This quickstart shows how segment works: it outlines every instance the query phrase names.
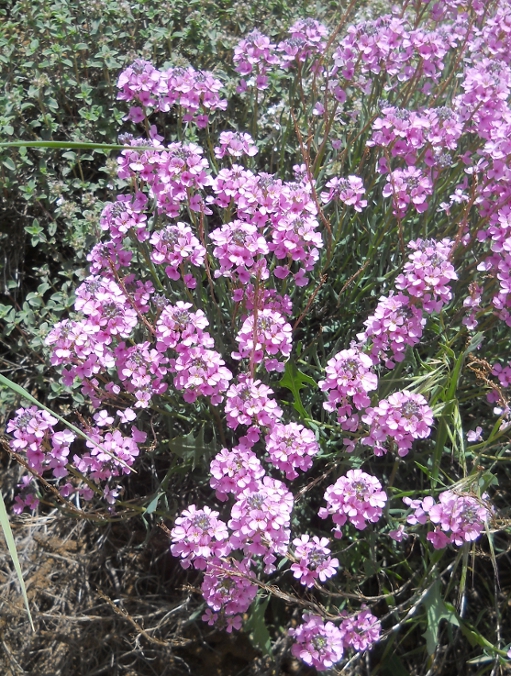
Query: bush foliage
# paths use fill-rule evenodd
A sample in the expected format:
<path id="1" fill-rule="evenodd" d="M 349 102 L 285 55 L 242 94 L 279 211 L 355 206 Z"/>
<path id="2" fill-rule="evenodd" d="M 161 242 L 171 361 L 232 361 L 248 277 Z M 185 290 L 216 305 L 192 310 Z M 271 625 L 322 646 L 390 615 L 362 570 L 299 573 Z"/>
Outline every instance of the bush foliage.
<path id="1" fill-rule="evenodd" d="M 30 15 L 20 41 L 17 4 L 3 30 L 4 67 L 12 68 L 2 104 L 5 135 L 29 140 L 119 142 L 118 156 L 101 167 L 109 150 L 5 148 L 3 158 L 5 205 L 35 247 L 37 263 L 21 285 L 13 256 L 3 312 L 6 360 L 23 355 L 12 377 L 53 409 L 23 404 L 8 421 L 11 453 L 25 469 L 13 506 L 17 514 L 58 505 L 64 514 L 110 524 L 132 520 L 166 528 L 170 551 L 197 595 L 192 621 L 231 632 L 246 631 L 274 673 L 288 673 L 290 656 L 319 671 L 377 674 L 506 673 L 511 651 L 505 587 L 509 540 L 510 312 L 509 270 L 511 25 L 506 1 L 448 0 L 410 3 L 389 9 L 353 2 L 338 12 L 292 9 L 282 5 L 215 5 L 213 23 L 191 7 L 91 3 L 79 18 L 58 2 Z M 47 60 L 35 79 L 25 58 L 40 49 Z M 96 45 L 77 42 L 86 23 Z M 122 12 L 137 13 L 122 28 Z M 15 387 L 1 396 L 13 402 Z"/>

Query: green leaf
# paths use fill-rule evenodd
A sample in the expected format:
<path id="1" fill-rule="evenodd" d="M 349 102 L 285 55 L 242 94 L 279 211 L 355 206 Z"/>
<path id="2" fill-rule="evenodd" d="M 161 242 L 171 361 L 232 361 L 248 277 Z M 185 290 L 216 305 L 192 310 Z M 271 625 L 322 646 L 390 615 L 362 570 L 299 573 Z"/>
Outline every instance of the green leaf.
<path id="1" fill-rule="evenodd" d="M 0 147 L 25 148 L 29 147 L 34 148 L 75 149 L 94 149 L 113 150 L 132 149 L 132 147 L 118 144 L 112 144 L 85 142 L 59 141 L 14 141 L 12 142 L 0 142 Z M 154 150 L 154 147 L 146 146 L 139 146 L 138 150 Z"/>
<path id="2" fill-rule="evenodd" d="M 5 167 L 11 171 L 15 171 L 16 169 L 16 167 L 12 159 L 11 158 L 7 158 L 3 160 L 2 163 Z"/>
<path id="3" fill-rule="evenodd" d="M 144 513 L 148 515 L 152 514 L 157 508 L 159 500 L 164 494 L 165 493 L 159 493 L 149 504 Z"/>
<path id="4" fill-rule="evenodd" d="M 305 419 L 310 417 L 303 405 L 300 396 L 300 391 L 307 385 L 317 389 L 317 384 L 314 379 L 300 371 L 290 359 L 286 364 L 284 375 L 279 384 L 280 386 L 290 390 L 293 395 L 294 401 L 293 405 L 295 409 Z"/>
<path id="5" fill-rule="evenodd" d="M 441 596 L 441 582 L 438 578 L 434 583 L 423 601 L 423 604 L 426 610 L 427 624 L 427 630 L 423 635 L 426 639 L 428 654 L 434 655 L 437 645 L 437 638 L 439 625 L 440 621 L 444 619 L 456 626 L 460 626 L 454 607 L 446 604 Z"/>
<path id="6" fill-rule="evenodd" d="M 0 493 L 0 524 L 2 528 L 9 553 L 11 557 L 20 585 L 22 594 L 32 629 L 35 633 L 35 629 L 30 611 L 26 589 L 17 553 L 14 539 L 10 525 L 8 516 L 2 494 Z"/>
<path id="7" fill-rule="evenodd" d="M 265 612 L 270 600 L 270 596 L 266 595 L 263 599 L 263 592 L 259 592 L 249 612 L 249 616 L 244 627 L 249 633 L 253 644 L 262 651 L 263 655 L 271 655 L 271 638 L 264 619 Z"/>
<path id="8" fill-rule="evenodd" d="M 193 470 L 199 465 L 205 462 L 212 455 L 213 449 L 211 445 L 205 443 L 204 438 L 204 429 L 203 427 L 195 438 L 192 431 L 186 436 L 174 438 L 170 442 L 170 447 L 172 452 L 183 460 L 187 464 L 191 464 Z"/>

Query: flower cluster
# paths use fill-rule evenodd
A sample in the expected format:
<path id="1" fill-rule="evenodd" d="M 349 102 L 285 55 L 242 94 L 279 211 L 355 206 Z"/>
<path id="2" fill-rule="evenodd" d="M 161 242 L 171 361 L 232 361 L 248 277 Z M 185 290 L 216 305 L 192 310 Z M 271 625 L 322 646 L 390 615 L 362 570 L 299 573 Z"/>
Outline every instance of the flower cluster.
<path id="1" fill-rule="evenodd" d="M 298 477 L 297 468 L 304 472 L 311 468 L 313 463 L 313 457 L 319 453 L 319 445 L 313 432 L 298 424 L 292 423 L 285 425 L 278 423 L 274 423 L 269 433 L 265 438 L 266 447 L 271 463 L 280 470 L 284 472 L 287 480 L 292 480 Z"/>
<path id="2" fill-rule="evenodd" d="M 327 182 L 325 187 L 330 189 L 321 193 L 321 198 L 324 203 L 327 203 L 334 199 L 338 199 L 349 206 L 353 206 L 355 211 L 360 212 L 367 206 L 367 200 L 361 198 L 365 194 L 365 190 L 362 179 L 356 176 L 349 176 L 346 178 L 334 178 Z"/>
<path id="3" fill-rule="evenodd" d="M 240 41 L 234 50 L 233 61 L 236 67 L 236 71 L 244 78 L 254 73 L 255 77 L 254 84 L 258 90 L 263 90 L 267 88 L 269 80 L 267 73 L 270 67 L 277 65 L 280 61 L 275 49 L 275 45 L 271 43 L 269 38 L 256 30 L 253 30 Z M 241 79 L 239 90 L 244 91 L 248 85 L 247 80 Z"/>
<path id="4" fill-rule="evenodd" d="M 172 543 L 171 548 L 172 554 L 181 559 L 181 565 L 186 569 L 192 564 L 197 569 L 205 569 L 207 560 L 216 557 L 227 555 L 230 550 L 227 525 L 218 518 L 219 514 L 206 506 L 202 509 L 197 509 L 195 505 L 190 505 L 175 521 L 175 525 L 171 532 Z"/>
<path id="5" fill-rule="evenodd" d="M 256 317 L 252 314 L 244 322 L 236 338 L 239 345 L 239 351 L 231 353 L 234 360 L 247 359 L 256 364 L 263 362 L 267 371 L 283 372 L 285 364 L 276 357 L 280 354 L 287 359 L 291 353 L 292 343 L 292 329 L 279 312 L 267 309 L 258 312 Z"/>
<path id="6" fill-rule="evenodd" d="M 347 471 L 346 476 L 338 479 L 336 483 L 328 487 L 325 493 L 324 498 L 328 507 L 320 509 L 318 513 L 321 518 L 326 518 L 331 515 L 333 521 L 336 525 L 333 531 L 336 538 L 342 537 L 341 527 L 349 520 L 358 530 L 365 530 L 367 522 L 374 523 L 380 519 L 387 497 L 378 479 L 358 469 Z"/>
<path id="7" fill-rule="evenodd" d="M 142 122 L 146 115 L 145 108 L 152 108 L 166 113 L 175 105 L 180 106 L 184 112 L 183 121 L 188 122 L 194 122 L 200 128 L 205 128 L 209 122 L 208 115 L 209 111 L 220 110 L 225 110 L 228 101 L 219 98 L 219 92 L 223 84 L 210 73 L 205 71 L 197 71 L 191 67 L 186 68 L 176 67 L 163 71 L 156 70 L 149 62 L 137 60 L 129 67 L 123 71 L 119 77 L 117 85 L 119 90 L 118 99 L 139 102 L 143 107 L 135 106 L 130 109 L 129 118 L 135 122 Z"/>
<path id="8" fill-rule="evenodd" d="M 491 513 L 484 502 L 471 495 L 461 494 L 448 490 L 440 494 L 437 502 L 430 496 L 425 497 L 422 501 L 403 498 L 404 502 L 415 511 L 407 517 L 407 521 L 410 525 L 421 524 L 426 524 L 428 520 L 434 525 L 434 530 L 428 533 L 427 538 L 437 550 L 444 548 L 449 544 L 460 546 L 466 542 L 470 542 L 477 539 L 488 523 Z"/>
<path id="9" fill-rule="evenodd" d="M 375 363 L 382 361 L 387 368 L 393 368 L 395 364 L 404 360 L 408 346 L 412 347 L 419 342 L 426 322 L 422 310 L 412 303 L 410 298 L 404 294 L 391 291 L 389 296 L 381 296 L 373 314 L 364 323 L 366 328 L 364 332 L 357 335 L 362 344 L 370 343 L 371 347 L 370 354 Z"/>
<path id="10" fill-rule="evenodd" d="M 238 384 L 232 384 L 226 392 L 225 414 L 227 426 L 234 430 L 241 424 L 249 427 L 247 434 L 247 441 L 252 444 L 259 440 L 261 428 L 272 428 L 282 416 L 282 411 L 273 398 L 273 390 L 258 380 L 254 381 L 248 374 L 241 374 L 238 378 Z"/>
<path id="11" fill-rule="evenodd" d="M 229 561 L 218 559 L 211 559 L 207 564 L 201 589 L 204 599 L 209 607 L 202 619 L 212 625 L 223 628 L 230 633 L 234 629 L 240 630 L 242 624 L 243 617 L 257 594 L 258 585 L 250 580 L 255 578 L 245 563 L 233 560 Z"/>
<path id="12" fill-rule="evenodd" d="M 233 532 L 230 541 L 234 549 L 242 549 L 246 557 L 257 556 L 262 556 L 265 564 L 265 572 L 272 572 L 275 568 L 273 564 L 276 559 L 275 553 L 285 554 L 290 536 L 290 520 L 294 502 L 293 497 L 282 482 L 266 476 L 253 488 L 245 488 L 237 497 L 236 501 L 231 510 L 231 518 L 227 525 Z"/>
<path id="13" fill-rule="evenodd" d="M 331 552 L 328 546 L 329 542 L 327 538 L 320 538 L 313 536 L 311 540 L 309 535 L 305 534 L 293 540 L 294 552 L 294 556 L 298 561 L 290 566 L 295 578 L 299 580 L 301 584 L 307 587 L 312 587 L 319 578 L 319 582 L 324 582 L 335 574 L 340 562 L 337 559 L 330 556 Z"/>
<path id="14" fill-rule="evenodd" d="M 381 624 L 373 614 L 367 609 L 363 609 L 361 612 L 353 616 L 345 616 L 341 623 L 340 628 L 343 634 L 343 640 L 345 645 L 353 648 L 358 651 L 364 651 L 371 647 L 371 645 L 379 640 L 381 629 Z"/>
<path id="15" fill-rule="evenodd" d="M 295 640 L 291 650 L 293 655 L 309 665 L 315 667 L 319 672 L 328 669 L 341 660 L 344 652 L 343 632 L 331 622 L 324 623 L 323 619 L 317 615 L 303 614 L 303 623 L 296 628 L 291 628 L 288 633 Z"/>
<path id="16" fill-rule="evenodd" d="M 175 373 L 174 382 L 175 389 L 184 391 L 183 397 L 186 402 L 193 403 L 199 395 L 209 397 L 213 405 L 218 405 L 223 399 L 223 394 L 227 389 L 232 378 L 232 372 L 225 366 L 225 362 L 221 357 L 219 353 L 214 350 L 207 349 L 202 346 L 196 346 L 180 352 L 176 359 L 169 359 L 171 370 Z"/>
<path id="17" fill-rule="evenodd" d="M 237 277 L 242 283 L 247 283 L 257 268 L 254 264 L 258 258 L 266 255 L 269 251 L 268 244 L 255 225 L 239 220 L 235 220 L 210 233 L 209 237 L 215 245 L 213 253 L 220 264 L 220 269 L 215 271 L 215 276 L 233 277 L 235 272 Z"/>
<path id="18" fill-rule="evenodd" d="M 292 650 L 292 654 L 319 671 L 328 669 L 341 659 L 346 649 L 353 648 L 358 651 L 366 650 L 379 639 L 381 628 L 380 622 L 365 608 L 360 614 L 354 616 L 340 615 L 344 618 L 338 628 L 334 623 L 329 621 L 325 623 L 319 615 L 303 614 L 303 623 L 296 628 L 289 629 L 289 633 L 295 641 Z"/>
<path id="19" fill-rule="evenodd" d="M 423 213 L 428 207 L 427 198 L 433 194 L 433 183 L 430 177 L 420 169 L 412 165 L 404 169 L 396 169 L 390 172 L 387 177 L 387 183 L 383 189 L 382 194 L 385 197 L 393 196 L 393 213 L 400 219 L 405 216 L 408 206 L 412 203 L 417 213 Z"/>
<path id="20" fill-rule="evenodd" d="M 452 294 L 448 284 L 457 279 L 457 275 L 452 264 L 449 259 L 453 244 L 451 240 L 445 239 L 439 242 L 434 240 L 418 240 L 409 242 L 408 247 L 413 250 L 405 264 L 403 273 L 398 276 L 395 283 L 397 288 L 415 298 L 419 299 L 422 306 L 426 312 L 430 313 L 434 311 L 438 312 L 450 301 Z"/>
<path id="21" fill-rule="evenodd" d="M 199 310 L 191 313 L 192 304 L 179 301 L 174 305 L 165 302 L 155 327 L 156 346 L 159 351 L 164 352 L 168 349 L 174 349 L 180 352 L 198 345 L 208 348 L 213 347 L 214 343 L 210 335 L 203 330 L 207 327 L 209 323 L 203 311 Z"/>
<path id="22" fill-rule="evenodd" d="M 227 155 L 238 158 L 244 155 L 251 157 L 255 156 L 258 151 L 251 136 L 248 133 L 232 132 L 227 131 L 220 134 L 219 142 L 220 146 L 215 148 L 215 158 L 216 156 L 219 160 Z"/>
<path id="23" fill-rule="evenodd" d="M 243 445 L 235 446 L 231 451 L 224 448 L 215 456 L 210 465 L 211 478 L 210 483 L 211 487 L 215 489 L 217 498 L 222 501 L 227 500 L 229 492 L 237 496 L 246 489 L 257 490 L 259 480 L 264 477 L 265 471 L 258 457 L 250 448 Z"/>
<path id="24" fill-rule="evenodd" d="M 153 396 L 163 394 L 169 386 L 165 381 L 168 361 L 159 351 L 151 347 L 150 343 L 146 341 L 128 348 L 124 342 L 119 343 L 114 352 L 119 379 L 127 392 L 134 393 L 135 399 L 134 408 L 147 408 Z"/>
<path id="25" fill-rule="evenodd" d="M 283 67 L 297 60 L 302 62 L 313 55 L 320 54 L 325 50 L 328 31 L 325 25 L 314 19 L 310 18 L 298 19 L 289 29 L 291 37 L 279 43 L 277 48 L 281 55 Z"/>
<path id="26" fill-rule="evenodd" d="M 192 276 L 184 273 L 184 266 L 188 262 L 197 267 L 203 267 L 206 251 L 192 231 L 191 227 L 184 223 L 179 222 L 175 225 L 168 225 L 163 229 L 153 233 L 149 241 L 153 248 L 151 252 L 151 260 L 156 264 L 160 265 L 167 264 L 165 271 L 169 278 L 177 282 L 182 276 L 188 288 L 195 288 L 196 282 Z"/>
<path id="27" fill-rule="evenodd" d="M 377 376 L 373 371 L 373 364 L 370 357 L 354 346 L 348 350 L 342 350 L 326 363 L 326 379 L 318 383 L 321 390 L 328 393 L 328 402 L 322 404 L 327 411 L 337 411 L 338 423 L 346 430 L 354 430 L 358 429 L 359 419 L 358 414 L 354 413 L 354 409 L 359 411 L 369 406 L 370 400 L 368 393 L 376 389 L 378 382 Z"/>
<path id="28" fill-rule="evenodd" d="M 448 239 L 439 241 L 418 239 L 410 242 L 408 246 L 412 251 L 405 264 L 403 273 L 396 278 L 396 287 L 400 290 L 397 294 L 392 290 L 388 296 L 382 296 L 374 312 L 364 323 L 366 330 L 358 335 L 360 345 L 368 345 L 374 363 L 383 362 L 387 368 L 393 368 L 395 364 L 403 361 L 407 347 L 416 345 L 420 341 L 426 321 L 424 313 L 439 312 L 452 296 L 449 284 L 458 278 L 450 259 L 454 243 Z"/>
<path id="29" fill-rule="evenodd" d="M 396 450 L 399 456 L 403 457 L 407 455 L 415 439 L 421 439 L 429 436 L 433 422 L 433 413 L 426 400 L 422 395 L 404 391 L 395 393 L 380 401 L 376 407 L 369 407 L 361 418 L 369 427 L 369 434 L 362 439 L 362 443 L 373 447 L 375 455 L 381 456 L 389 450 Z"/>

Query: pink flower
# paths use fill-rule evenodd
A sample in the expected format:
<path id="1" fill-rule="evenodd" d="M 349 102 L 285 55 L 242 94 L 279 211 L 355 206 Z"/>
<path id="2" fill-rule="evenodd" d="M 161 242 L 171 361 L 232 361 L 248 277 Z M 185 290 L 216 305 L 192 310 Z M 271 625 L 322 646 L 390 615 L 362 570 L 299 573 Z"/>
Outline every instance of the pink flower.
<path id="1" fill-rule="evenodd" d="M 398 169 L 391 171 L 387 177 L 387 184 L 384 188 L 382 193 L 384 197 L 393 196 L 393 213 L 399 218 L 403 218 L 407 210 L 409 204 L 413 204 L 415 210 L 419 213 L 425 212 L 428 206 L 426 200 L 433 192 L 433 185 L 432 180 L 419 169 L 414 166 L 410 166 L 404 170 Z"/>
<path id="2" fill-rule="evenodd" d="M 238 378 L 238 384 L 232 384 L 227 391 L 226 396 L 225 410 L 227 426 L 235 430 L 240 425 L 249 426 L 248 439 L 252 444 L 259 440 L 260 429 L 272 427 L 282 417 L 282 411 L 273 398 L 273 391 L 259 380 L 254 381 L 248 374 L 241 374 Z"/>
<path id="3" fill-rule="evenodd" d="M 387 497 L 380 483 L 375 477 L 368 474 L 359 469 L 347 471 L 346 476 L 338 479 L 336 483 L 328 487 L 324 497 L 328 507 L 320 509 L 318 513 L 321 519 L 331 515 L 336 526 L 333 530 L 335 537 L 341 538 L 342 534 L 340 528 L 348 520 L 359 530 L 366 529 L 367 521 L 374 523 L 380 519 Z"/>
<path id="4" fill-rule="evenodd" d="M 452 281 L 457 279 L 457 275 L 449 259 L 453 245 L 452 240 L 444 239 L 440 241 L 419 239 L 409 242 L 408 246 L 413 252 L 409 256 L 403 272 L 396 280 L 396 287 L 413 297 L 418 299 L 426 312 L 438 311 L 449 302 L 452 296 L 449 286 Z"/>
<path id="5" fill-rule="evenodd" d="M 325 380 L 318 383 L 321 390 L 328 393 L 328 402 L 322 404 L 327 411 L 337 411 L 338 421 L 344 430 L 356 430 L 358 426 L 358 415 L 354 413 L 354 409 L 361 410 L 370 404 L 369 392 L 377 388 L 378 379 L 373 370 L 373 363 L 370 357 L 354 346 L 348 350 L 342 350 L 327 362 Z"/>
<path id="6" fill-rule="evenodd" d="M 228 531 L 225 523 L 218 518 L 218 512 L 213 511 L 207 506 L 202 509 L 197 509 L 195 505 L 191 505 L 175 520 L 175 525 L 171 532 L 172 543 L 171 550 L 173 556 L 180 558 L 183 568 L 188 568 L 191 564 L 198 569 L 204 569 L 208 559 L 227 555 L 230 550 L 228 543 Z"/>
<path id="7" fill-rule="evenodd" d="M 374 312 L 364 323 L 366 330 L 357 336 L 361 343 L 371 345 L 371 356 L 375 362 L 381 360 L 387 368 L 392 368 L 405 358 L 407 347 L 416 345 L 420 340 L 426 320 L 421 309 L 412 304 L 410 298 L 402 293 L 395 294 L 392 290 L 388 297 L 381 296 Z"/>
<path id="8" fill-rule="evenodd" d="M 189 262 L 193 265 L 199 267 L 203 265 L 206 252 L 204 248 L 193 234 L 191 228 L 184 223 L 179 222 L 175 225 L 171 225 L 167 226 L 162 230 L 154 232 L 149 240 L 154 249 L 151 252 L 151 260 L 157 264 L 168 264 L 165 270 L 169 278 L 176 281 L 181 278 L 181 267 L 185 262 Z"/>
<path id="9" fill-rule="evenodd" d="M 232 376 L 231 371 L 225 367 L 225 363 L 218 352 L 199 346 L 185 349 L 179 353 L 177 359 L 170 359 L 171 370 L 175 373 L 174 384 L 176 389 L 184 391 L 183 397 L 186 402 L 193 403 L 200 395 L 211 397 L 211 404 L 218 405 L 223 399 L 222 393 L 226 391 Z"/>
<path id="10" fill-rule="evenodd" d="M 259 480 L 263 478 L 265 473 L 260 461 L 251 449 L 241 444 L 229 451 L 226 447 L 212 459 L 210 466 L 211 477 L 210 482 L 211 487 L 215 489 L 217 498 L 222 501 L 227 500 L 228 494 L 232 493 L 237 496 L 246 489 L 257 490 Z"/>
<path id="11" fill-rule="evenodd" d="M 365 193 L 362 179 L 356 176 L 348 176 L 348 178 L 334 178 L 326 183 L 326 188 L 331 189 L 327 192 L 321 193 L 321 198 L 324 203 L 328 203 L 333 199 L 338 199 L 348 205 L 353 207 L 357 212 L 361 212 L 367 205 L 367 200 L 361 198 Z"/>
<path id="12" fill-rule="evenodd" d="M 330 556 L 331 552 L 328 546 L 329 542 L 327 538 L 320 538 L 313 536 L 311 540 L 309 535 L 305 534 L 293 540 L 293 544 L 295 549 L 294 555 L 299 561 L 291 565 L 294 577 L 307 587 L 313 587 L 316 580 L 324 582 L 335 574 L 339 564 L 338 560 Z"/>
<path id="13" fill-rule="evenodd" d="M 343 640 L 345 648 L 351 647 L 357 651 L 362 651 L 366 650 L 379 640 L 381 631 L 381 624 L 375 616 L 365 607 L 361 612 L 356 615 L 343 619 L 340 629 L 343 634 Z"/>
<path id="14" fill-rule="evenodd" d="M 252 157 L 256 155 L 258 151 L 251 136 L 247 133 L 233 132 L 228 131 L 220 133 L 220 146 L 214 149 L 215 157 L 222 159 L 226 154 L 235 157 L 241 157 L 245 155 Z"/>
<path id="15" fill-rule="evenodd" d="M 341 660 L 344 651 L 343 632 L 331 622 L 324 623 L 321 617 L 316 615 L 303 614 L 303 623 L 295 629 L 291 628 L 288 632 L 295 642 L 292 647 L 292 654 L 310 666 L 315 667 L 319 672 L 328 669 Z"/>
<path id="16" fill-rule="evenodd" d="M 474 432 L 474 430 L 467 432 L 467 440 L 472 443 L 474 443 L 482 440 L 482 434 L 483 430 L 479 425 Z"/>
<path id="17" fill-rule="evenodd" d="M 250 581 L 255 578 L 250 569 L 250 562 L 227 561 L 219 559 L 212 559 L 207 562 L 203 582 L 201 588 L 204 599 L 211 610 L 208 610 L 202 619 L 210 625 L 216 624 L 219 628 L 223 628 L 230 633 L 233 628 L 239 630 L 242 625 L 243 616 L 246 612 L 257 594 L 258 588 L 257 583 Z"/>
<path id="18" fill-rule="evenodd" d="M 386 453 L 388 449 L 397 450 L 399 456 L 403 457 L 407 455 L 415 439 L 421 439 L 429 436 L 433 422 L 433 413 L 423 396 L 406 391 L 402 391 L 393 394 L 379 402 L 378 406 L 368 408 L 362 417 L 362 421 L 370 426 L 369 434 L 360 441 L 365 444 L 373 447 L 375 455 L 381 456 Z"/>
<path id="19" fill-rule="evenodd" d="M 257 363 L 263 362 L 267 371 L 276 371 L 280 372 L 284 370 L 284 363 L 276 358 L 280 354 L 287 360 L 291 352 L 292 346 L 292 328 L 284 319 L 280 313 L 270 309 L 264 309 L 257 312 L 257 321 L 254 320 L 254 315 L 249 316 L 244 322 L 236 338 L 239 345 L 239 352 L 233 352 L 232 357 L 237 360 L 247 358 Z"/>
<path id="20" fill-rule="evenodd" d="M 401 542 L 408 537 L 404 529 L 404 526 L 401 524 L 396 530 L 392 530 L 389 532 L 389 536 L 397 542 Z"/>
<path id="21" fill-rule="evenodd" d="M 254 265 L 257 258 L 268 254 L 269 250 L 265 239 L 259 232 L 255 225 L 236 220 L 210 233 L 209 237 L 214 243 L 213 255 L 217 258 L 220 264 L 220 270 L 215 270 L 215 277 L 223 276 L 232 277 L 232 268 L 236 272 L 242 282 L 246 283 L 254 272 L 248 272 Z"/>
<path id="22" fill-rule="evenodd" d="M 302 425 L 291 423 L 284 425 L 275 421 L 265 439 L 266 449 L 270 457 L 270 462 L 276 467 L 285 473 L 286 479 L 292 480 L 298 477 L 297 468 L 304 472 L 311 468 L 313 463 L 313 457 L 318 454 L 320 448 L 313 432 Z"/>
<path id="23" fill-rule="evenodd" d="M 242 549 L 246 556 L 262 556 L 265 564 L 265 572 L 272 572 L 276 569 L 273 564 L 276 559 L 275 552 L 285 555 L 290 535 L 290 520 L 293 507 L 293 496 L 280 481 L 265 476 L 253 486 L 247 488 L 237 495 L 237 499 L 231 510 L 231 518 L 227 525 L 233 532 L 230 541 L 233 548 Z"/>

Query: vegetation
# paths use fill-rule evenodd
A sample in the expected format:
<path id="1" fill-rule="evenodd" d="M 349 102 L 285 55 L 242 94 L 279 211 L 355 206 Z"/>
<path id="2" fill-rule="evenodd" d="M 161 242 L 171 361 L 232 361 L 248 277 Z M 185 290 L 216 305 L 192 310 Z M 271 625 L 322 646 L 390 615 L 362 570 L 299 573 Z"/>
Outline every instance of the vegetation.
<path id="1" fill-rule="evenodd" d="M 21 597 L 5 593 L 5 665 L 12 673 L 111 674 L 309 674 L 505 674 L 511 654 L 507 597 L 509 544 L 510 239 L 508 233 L 511 175 L 508 171 L 511 70 L 509 9 L 507 1 L 447 0 L 435 3 L 408 2 L 397 8 L 354 2 L 342 6 L 212 3 L 80 3 L 78 10 L 64 2 L 16 3 L 7 11 L 0 35 L 5 86 L 0 103 L 4 288 L 2 351 L 6 386 L 0 390 L 6 417 L 4 497 L 14 512 L 12 523 L 36 631 L 23 646 L 30 620 L 20 615 Z M 2 570 L 6 590 L 12 578 L 7 552 Z M 81 573 L 70 578 L 60 561 Z"/>

